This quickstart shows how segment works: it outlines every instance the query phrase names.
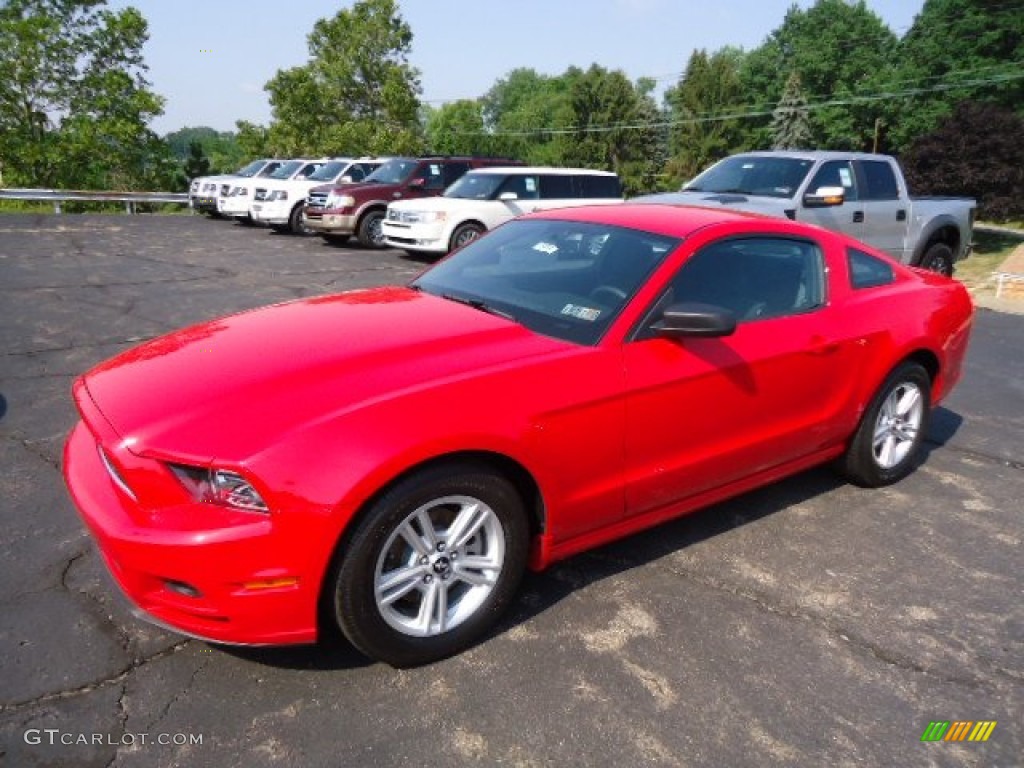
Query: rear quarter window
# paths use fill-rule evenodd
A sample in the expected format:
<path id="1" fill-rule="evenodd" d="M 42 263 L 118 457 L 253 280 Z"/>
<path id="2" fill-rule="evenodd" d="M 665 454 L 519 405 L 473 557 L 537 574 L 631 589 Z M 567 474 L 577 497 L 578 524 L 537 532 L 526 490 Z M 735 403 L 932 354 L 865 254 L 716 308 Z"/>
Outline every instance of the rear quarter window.
<path id="1" fill-rule="evenodd" d="M 622 198 L 621 184 L 617 176 L 591 175 L 575 176 L 578 187 L 578 197 L 587 198 Z"/>
<path id="2" fill-rule="evenodd" d="M 575 192 L 571 176 L 558 174 L 545 174 L 540 176 L 540 186 L 541 198 L 546 199 L 564 199 L 573 198 L 579 196 Z"/>
<path id="3" fill-rule="evenodd" d="M 882 259 L 854 248 L 848 248 L 847 253 L 848 266 L 851 286 L 855 289 L 865 289 L 890 284 L 895 281 L 895 274 L 891 264 Z"/>
<path id="4" fill-rule="evenodd" d="M 861 161 L 860 163 L 866 188 L 861 197 L 867 200 L 899 200 L 899 190 L 894 171 L 888 162 L 880 161 Z"/>

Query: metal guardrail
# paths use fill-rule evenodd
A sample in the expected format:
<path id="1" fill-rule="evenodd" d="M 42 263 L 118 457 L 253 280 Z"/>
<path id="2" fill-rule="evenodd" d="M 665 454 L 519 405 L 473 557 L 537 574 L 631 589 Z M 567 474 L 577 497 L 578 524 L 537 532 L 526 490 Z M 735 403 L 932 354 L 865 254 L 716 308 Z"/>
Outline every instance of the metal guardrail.
<path id="1" fill-rule="evenodd" d="M 53 203 L 55 213 L 62 214 L 61 203 L 70 201 L 97 202 L 124 202 L 126 214 L 135 214 L 135 205 L 139 203 L 162 203 L 190 205 L 189 195 L 185 193 L 154 192 L 66 190 L 33 189 L 0 189 L 0 199 L 6 199 L 26 201 L 45 201 Z"/>

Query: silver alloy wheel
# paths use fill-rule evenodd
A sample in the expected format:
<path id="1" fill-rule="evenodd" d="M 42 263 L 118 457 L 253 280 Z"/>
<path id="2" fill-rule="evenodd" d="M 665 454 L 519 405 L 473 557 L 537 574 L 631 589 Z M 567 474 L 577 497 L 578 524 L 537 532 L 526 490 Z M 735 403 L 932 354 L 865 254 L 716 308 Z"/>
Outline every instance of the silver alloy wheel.
<path id="1" fill-rule="evenodd" d="M 431 637 L 447 632 L 470 618 L 491 594 L 501 574 L 505 559 L 505 537 L 503 528 L 494 510 L 480 499 L 463 495 L 452 495 L 431 500 L 408 515 L 389 536 L 377 560 L 374 576 L 374 596 L 380 615 L 394 629 L 406 635 L 418 637 Z"/>
<path id="2" fill-rule="evenodd" d="M 875 461 L 880 468 L 891 469 L 904 461 L 916 443 L 923 419 L 924 409 L 923 392 L 915 382 L 904 381 L 892 389 L 880 408 L 873 433 L 872 448 Z"/>
<path id="3" fill-rule="evenodd" d="M 368 222 L 368 231 L 371 242 L 376 246 L 381 246 L 385 244 L 384 234 L 382 227 L 383 215 L 377 215 L 369 214 L 374 217 Z"/>
<path id="4" fill-rule="evenodd" d="M 460 247 L 479 238 L 481 233 L 474 228 L 468 227 L 458 233 L 454 244 L 456 248 Z"/>

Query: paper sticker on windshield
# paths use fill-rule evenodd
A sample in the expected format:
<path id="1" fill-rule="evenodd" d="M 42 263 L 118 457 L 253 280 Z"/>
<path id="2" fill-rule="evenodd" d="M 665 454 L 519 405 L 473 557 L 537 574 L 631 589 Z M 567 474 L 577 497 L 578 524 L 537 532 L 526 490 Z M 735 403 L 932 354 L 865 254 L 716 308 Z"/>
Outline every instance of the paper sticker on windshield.
<path id="1" fill-rule="evenodd" d="M 534 177 L 525 177 L 524 179 L 525 187 L 526 191 L 531 192 L 531 193 L 536 191 L 536 181 Z"/>
<path id="2" fill-rule="evenodd" d="M 555 253 L 559 250 L 557 246 L 553 244 L 544 242 L 539 242 L 533 246 L 533 250 L 535 250 L 550 255 Z"/>
<path id="3" fill-rule="evenodd" d="M 561 314 L 592 322 L 596 320 L 602 312 L 598 309 L 576 305 L 570 303 L 565 305 L 561 311 Z"/>
<path id="4" fill-rule="evenodd" d="M 851 173 L 849 167 L 843 167 L 839 169 L 839 176 L 843 187 L 849 188 L 853 186 Z"/>

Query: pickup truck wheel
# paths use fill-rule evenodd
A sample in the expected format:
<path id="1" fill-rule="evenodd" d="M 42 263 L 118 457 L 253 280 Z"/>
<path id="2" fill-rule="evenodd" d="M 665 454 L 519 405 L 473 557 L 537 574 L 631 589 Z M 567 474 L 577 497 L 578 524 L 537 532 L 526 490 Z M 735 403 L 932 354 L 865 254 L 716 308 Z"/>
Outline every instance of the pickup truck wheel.
<path id="1" fill-rule="evenodd" d="M 401 480 L 372 503 L 332 567 L 326 593 L 328 613 L 352 644 L 366 655 L 399 667 L 428 663 L 457 653 L 475 642 L 492 627 L 511 602 L 525 567 L 529 545 L 527 519 L 520 495 L 506 478 L 475 462 L 434 466 Z"/>
<path id="2" fill-rule="evenodd" d="M 385 245 L 382 224 L 385 214 L 384 210 L 372 210 L 365 214 L 358 225 L 357 237 L 359 241 L 364 247 L 373 248 L 383 248 Z"/>
<path id="3" fill-rule="evenodd" d="M 303 214 L 303 204 L 299 202 L 292 210 L 290 214 L 287 228 L 292 234 L 299 235 L 309 234 L 311 230 L 303 224 L 302 218 Z"/>
<path id="4" fill-rule="evenodd" d="M 918 457 L 930 416 L 931 380 L 926 370 L 919 363 L 905 362 L 894 369 L 882 384 L 865 412 L 846 452 L 837 462 L 838 471 L 854 484 L 866 487 L 878 487 L 893 483 L 910 473 Z"/>
<path id="5" fill-rule="evenodd" d="M 952 249 L 944 243 L 935 243 L 928 247 L 920 262 L 919 266 L 925 269 L 939 273 L 952 278 L 954 267 L 954 259 Z"/>

